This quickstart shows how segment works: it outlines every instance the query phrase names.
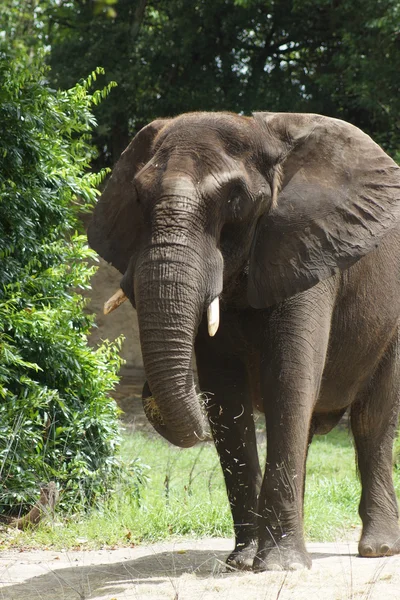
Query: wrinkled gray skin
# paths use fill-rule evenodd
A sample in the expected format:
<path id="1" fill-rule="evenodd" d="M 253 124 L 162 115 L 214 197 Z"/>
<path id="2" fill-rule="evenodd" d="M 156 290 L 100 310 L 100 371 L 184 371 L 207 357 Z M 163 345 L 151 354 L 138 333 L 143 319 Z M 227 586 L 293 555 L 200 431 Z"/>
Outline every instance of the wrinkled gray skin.
<path id="1" fill-rule="evenodd" d="M 312 564 L 303 539 L 303 497 L 306 454 L 313 435 L 331 430 L 349 406 L 362 486 L 360 510 L 363 527 L 359 548 L 362 557 L 400 553 L 400 535 L 397 504 L 392 481 L 392 448 L 399 409 L 398 323 L 400 312 L 400 169 L 366 134 L 349 124 L 323 116 L 303 114 L 257 113 L 248 118 L 226 113 L 194 113 L 152 123 L 140 131 L 122 155 L 94 213 L 89 232 L 89 244 L 124 274 L 121 286 L 137 310 L 144 363 L 149 387 L 161 414 L 147 409 L 158 431 L 174 444 L 190 447 L 203 437 L 203 419 L 194 387 L 191 363 L 194 346 L 201 388 L 208 393 L 207 413 L 224 473 L 235 528 L 236 545 L 227 562 L 235 567 L 262 570 L 305 568 Z M 258 460 L 253 418 L 253 406 L 265 412 L 268 442 L 266 467 L 263 480 Z M 208 337 L 205 310 L 217 295 L 221 300 L 221 324 L 215 338 Z"/>

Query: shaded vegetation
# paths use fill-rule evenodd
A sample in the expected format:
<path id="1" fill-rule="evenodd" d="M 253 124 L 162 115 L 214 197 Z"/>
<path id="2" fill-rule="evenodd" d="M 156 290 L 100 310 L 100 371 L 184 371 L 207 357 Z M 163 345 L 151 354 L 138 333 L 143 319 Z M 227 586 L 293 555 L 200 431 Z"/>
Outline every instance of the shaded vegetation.
<path id="1" fill-rule="evenodd" d="M 62 487 L 61 506 L 85 505 L 107 490 L 118 462 L 115 456 L 119 441 L 117 407 L 108 394 L 116 382 L 120 361 L 118 355 L 119 343 L 105 343 L 96 351 L 88 347 L 87 338 L 93 319 L 84 313 L 84 300 L 74 289 L 87 287 L 94 268 L 89 268 L 86 259 L 95 255 L 87 247 L 85 236 L 79 234 L 78 212 L 93 204 L 103 174 L 95 175 L 87 172 L 93 152 L 90 142 L 90 132 L 95 123 L 91 108 L 109 89 L 89 94 L 89 85 L 96 75 L 68 90 L 56 92 L 49 87 L 43 52 L 29 53 L 17 34 L 21 24 L 19 11 L 8 10 L 2 6 L 1 15 L 7 27 L 0 41 L 0 122 L 4 123 L 0 143 L 0 512 L 23 512 L 37 500 L 40 482 L 56 481 Z"/>
<path id="2" fill-rule="evenodd" d="M 71 0 L 62 2 L 46 0 L 42 18 L 46 21 L 43 32 L 52 49 L 49 59 L 52 68 L 50 77 L 54 85 L 66 89 L 99 64 L 106 68 L 106 81 L 115 80 L 118 84 L 111 101 L 100 106 L 97 112 L 100 124 L 95 137 L 103 163 L 112 164 L 132 136 L 145 124 L 156 117 L 169 116 L 193 110 L 229 110 L 249 114 L 255 110 L 316 112 L 350 121 L 372 135 L 387 151 L 396 157 L 400 147 L 400 81 L 398 76 L 400 65 L 400 6 L 397 0 L 218 0 L 120 0 L 112 5 L 112 14 L 106 10 L 93 11 L 97 4 L 91 0 Z"/>

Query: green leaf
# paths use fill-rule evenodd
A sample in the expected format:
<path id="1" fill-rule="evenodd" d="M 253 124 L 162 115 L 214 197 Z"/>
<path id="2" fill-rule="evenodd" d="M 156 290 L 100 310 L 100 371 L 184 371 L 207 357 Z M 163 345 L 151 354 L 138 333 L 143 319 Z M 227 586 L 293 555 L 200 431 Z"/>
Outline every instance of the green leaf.
<path id="1" fill-rule="evenodd" d="M 42 35 L 39 28 L 29 41 L 19 34 L 36 28 L 35 15 L 21 13 L 17 3 L 0 6 L 0 16 L 5 25 L 0 41 L 0 119 L 6 123 L 0 142 L 0 312 L 0 513 L 18 513 L 31 504 L 33 490 L 38 490 L 42 481 L 56 480 L 63 490 L 61 505 L 66 508 L 89 506 L 110 488 L 119 464 L 118 452 L 119 444 L 118 409 L 109 394 L 118 380 L 117 375 L 121 361 L 118 355 L 119 343 L 107 343 L 95 350 L 88 346 L 87 338 L 93 318 L 85 313 L 85 302 L 75 290 L 89 287 L 94 270 L 87 262 L 96 255 L 88 247 L 79 216 L 93 205 L 98 194 L 97 188 L 107 172 L 90 172 L 90 163 L 94 155 L 89 136 L 96 121 L 91 110 L 111 90 L 112 84 L 91 94 L 90 89 L 104 70 L 98 66 L 88 77 L 69 89 L 56 91 L 48 82 L 49 73 L 45 63 L 45 53 L 36 40 Z"/>

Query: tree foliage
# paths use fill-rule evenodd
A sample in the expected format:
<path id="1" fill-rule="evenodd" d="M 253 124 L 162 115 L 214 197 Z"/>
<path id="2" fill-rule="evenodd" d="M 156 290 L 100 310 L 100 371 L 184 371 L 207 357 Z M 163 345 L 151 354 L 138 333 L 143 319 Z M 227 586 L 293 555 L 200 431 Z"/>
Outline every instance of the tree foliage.
<path id="1" fill-rule="evenodd" d="M 0 121 L 3 125 L 0 143 L 0 512 L 15 510 L 36 498 L 40 482 L 54 480 L 61 485 L 63 504 L 91 501 L 103 491 L 117 462 L 115 456 L 119 438 L 116 406 L 107 394 L 117 381 L 116 373 L 119 367 L 118 344 L 105 343 L 97 350 L 90 349 L 86 339 L 93 320 L 84 311 L 84 300 L 74 289 L 88 287 L 93 270 L 86 261 L 95 254 L 88 249 L 85 236 L 79 234 L 78 212 L 92 204 L 97 193 L 96 188 L 104 175 L 87 172 L 93 153 L 90 143 L 90 132 L 95 123 L 91 109 L 110 89 L 89 94 L 89 85 L 100 71 L 68 90 L 55 92 L 48 85 L 44 54 L 37 48 L 32 54 L 15 34 L 21 23 L 18 11 L 2 7 L 1 14 L 8 27 L 0 41 Z"/>
<path id="2" fill-rule="evenodd" d="M 106 69 L 107 77 L 119 82 L 111 101 L 99 108 L 99 127 L 96 141 L 101 151 L 115 160 L 130 138 L 141 126 L 157 116 L 171 116 L 190 110 L 230 110 L 247 114 L 254 110 L 317 112 L 346 119 L 370 133 L 393 155 L 400 148 L 400 81 L 398 75 L 400 64 L 400 8 L 397 0 L 199 0 L 193 3 L 182 0 L 119 0 L 113 5 L 114 17 L 105 10 L 94 12 L 96 3 L 91 0 L 70 0 L 62 2 L 47 0 L 48 38 L 52 48 L 50 59 L 53 84 L 65 88 L 101 63 Z"/>

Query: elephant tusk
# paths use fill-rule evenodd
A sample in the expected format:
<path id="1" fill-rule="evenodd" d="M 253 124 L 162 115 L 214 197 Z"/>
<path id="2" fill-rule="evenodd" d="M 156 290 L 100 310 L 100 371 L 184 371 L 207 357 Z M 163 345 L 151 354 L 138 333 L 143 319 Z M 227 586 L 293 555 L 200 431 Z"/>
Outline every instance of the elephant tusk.
<path id="1" fill-rule="evenodd" d="M 219 311 L 219 297 L 216 297 L 210 305 L 207 310 L 208 330 L 209 335 L 212 337 L 215 335 L 219 327 L 219 320 L 220 316 Z"/>
<path id="2" fill-rule="evenodd" d="M 104 314 L 106 315 L 118 308 L 121 304 L 127 300 L 127 296 L 125 294 L 122 289 L 119 289 L 110 299 L 105 302 L 103 310 Z"/>

